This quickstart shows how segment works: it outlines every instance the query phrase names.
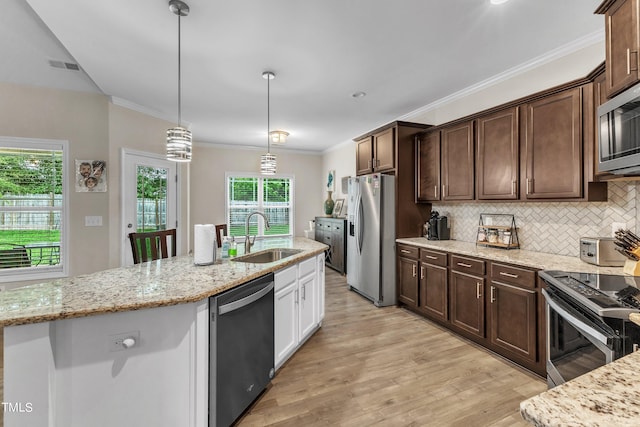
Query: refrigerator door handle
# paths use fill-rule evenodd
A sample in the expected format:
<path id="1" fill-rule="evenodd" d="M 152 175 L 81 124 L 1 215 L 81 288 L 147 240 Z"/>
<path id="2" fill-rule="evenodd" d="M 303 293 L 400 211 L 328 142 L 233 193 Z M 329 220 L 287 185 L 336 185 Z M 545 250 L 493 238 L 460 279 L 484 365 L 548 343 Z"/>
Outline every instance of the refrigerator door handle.
<path id="1" fill-rule="evenodd" d="M 364 214 L 363 210 L 364 210 L 362 202 L 362 197 L 359 193 L 357 204 L 358 208 L 357 209 L 357 216 L 356 220 L 357 228 L 356 232 L 357 234 L 356 238 L 358 253 L 361 254 L 362 252 L 362 246 L 364 235 Z"/>

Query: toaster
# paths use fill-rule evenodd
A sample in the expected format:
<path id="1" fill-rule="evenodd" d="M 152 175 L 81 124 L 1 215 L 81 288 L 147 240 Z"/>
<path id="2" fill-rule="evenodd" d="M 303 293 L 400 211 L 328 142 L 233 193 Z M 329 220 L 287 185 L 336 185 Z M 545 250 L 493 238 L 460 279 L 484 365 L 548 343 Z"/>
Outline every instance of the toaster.
<path id="1" fill-rule="evenodd" d="M 582 237 L 580 240 L 580 259 L 583 261 L 600 266 L 623 266 L 627 258 L 622 254 L 615 250 L 614 238 L 610 237 Z"/>

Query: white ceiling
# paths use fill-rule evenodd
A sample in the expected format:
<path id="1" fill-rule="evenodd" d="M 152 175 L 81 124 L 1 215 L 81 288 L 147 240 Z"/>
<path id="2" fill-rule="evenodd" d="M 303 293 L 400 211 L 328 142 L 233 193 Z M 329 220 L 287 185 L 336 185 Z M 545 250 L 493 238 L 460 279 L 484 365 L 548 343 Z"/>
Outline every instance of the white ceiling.
<path id="1" fill-rule="evenodd" d="M 491 6 L 488 0 L 188 0 L 192 13 L 182 19 L 182 118 L 193 130 L 194 141 L 230 145 L 266 146 L 267 83 L 261 76 L 264 69 L 276 72 L 276 79 L 271 81 L 271 129 L 282 128 L 290 133 L 287 149 L 321 151 L 399 118 L 410 119 L 411 113 L 450 95 L 568 45 L 603 39 L 604 17 L 592 13 L 602 0 L 513 0 L 501 6 Z M 3 0 L 3 12 L 0 16 L 0 50 L 3 59 L 0 81 L 74 90 L 100 92 L 156 116 L 177 121 L 177 16 L 168 10 L 168 0 L 100 1 L 74 0 Z M 79 63 L 83 73 L 53 68 L 47 62 L 52 59 Z M 368 96 L 356 99 L 350 95 L 360 90 Z"/>

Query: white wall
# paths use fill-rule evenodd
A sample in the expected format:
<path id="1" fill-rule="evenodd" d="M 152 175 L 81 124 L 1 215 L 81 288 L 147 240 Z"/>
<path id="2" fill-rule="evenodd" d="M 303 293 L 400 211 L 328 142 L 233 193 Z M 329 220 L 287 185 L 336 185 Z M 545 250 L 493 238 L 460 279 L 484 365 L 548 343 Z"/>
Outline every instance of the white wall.
<path id="1" fill-rule="evenodd" d="M 232 148 L 203 144 L 195 144 L 191 163 L 190 180 L 191 224 L 205 223 L 220 224 L 225 223 L 225 172 L 248 172 L 257 173 L 260 169 L 260 155 L 265 153 L 263 149 Z M 295 236 L 304 236 L 304 231 L 308 226 L 308 221 L 322 214 L 323 196 L 320 185 L 324 178 L 321 167 L 322 159 L 321 155 L 272 150 L 277 157 L 277 173 L 294 175 L 295 184 L 294 229 Z"/>
<path id="2" fill-rule="evenodd" d="M 351 177 L 355 176 L 355 164 L 356 152 L 355 143 L 350 140 L 329 149 L 324 152 L 322 158 L 322 168 L 323 178 L 316 187 L 321 193 L 324 201 L 327 197 L 327 176 L 329 170 L 335 170 L 336 180 L 335 187 L 335 191 L 332 195 L 332 200 L 344 199 L 344 207 L 343 212 L 346 212 L 347 196 L 346 191 L 342 191 L 341 181 L 343 177 Z M 320 212 L 321 217 L 325 212 Z"/>

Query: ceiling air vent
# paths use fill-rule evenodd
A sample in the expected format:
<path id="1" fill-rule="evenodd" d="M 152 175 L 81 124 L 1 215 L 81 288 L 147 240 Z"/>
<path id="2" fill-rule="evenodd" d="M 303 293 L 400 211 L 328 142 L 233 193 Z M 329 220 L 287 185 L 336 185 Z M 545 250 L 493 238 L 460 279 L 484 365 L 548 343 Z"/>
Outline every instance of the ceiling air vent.
<path id="1" fill-rule="evenodd" d="M 80 68 L 78 64 L 74 63 L 66 62 L 58 60 L 49 60 L 50 67 L 51 66 L 55 68 L 65 69 L 75 71 L 80 71 Z"/>

